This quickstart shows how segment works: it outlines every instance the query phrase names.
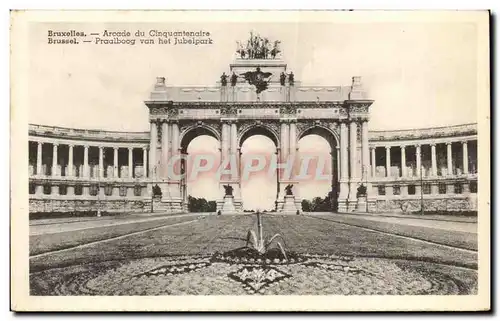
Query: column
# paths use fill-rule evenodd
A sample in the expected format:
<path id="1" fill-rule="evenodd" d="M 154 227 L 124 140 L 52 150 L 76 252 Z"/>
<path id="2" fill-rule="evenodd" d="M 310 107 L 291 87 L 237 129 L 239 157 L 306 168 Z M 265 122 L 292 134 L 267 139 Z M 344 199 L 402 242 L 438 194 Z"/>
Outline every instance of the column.
<path id="1" fill-rule="evenodd" d="M 157 125 L 155 121 L 150 122 L 150 148 L 149 153 L 150 151 L 149 162 L 149 176 L 154 179 L 157 178 L 156 173 L 156 165 L 157 133 Z"/>
<path id="2" fill-rule="evenodd" d="M 162 123 L 162 128 L 161 149 L 161 153 L 162 157 L 161 161 L 162 167 L 162 178 L 167 179 L 169 175 L 168 171 L 169 153 L 169 139 L 170 141 L 169 132 L 170 128 L 169 123 L 165 121 L 165 122 Z"/>
<path id="3" fill-rule="evenodd" d="M 179 130 L 178 123 L 174 122 L 173 124 L 172 122 L 172 155 L 178 155 L 179 151 Z"/>
<path id="4" fill-rule="evenodd" d="M 221 152 L 221 162 L 224 163 L 227 159 L 229 154 L 230 142 L 230 126 L 228 122 L 223 122 L 222 127 L 222 131 Z"/>
<path id="5" fill-rule="evenodd" d="M 128 176 L 129 178 L 133 178 L 133 171 L 134 167 L 133 160 L 133 149 L 134 148 L 130 147 L 128 149 Z"/>
<path id="6" fill-rule="evenodd" d="M 222 121 L 221 143 L 221 157 L 220 161 L 222 166 L 225 166 L 221 169 L 226 171 L 229 158 L 230 150 L 231 139 L 230 137 L 231 127 L 230 122 L 226 121 Z M 220 178 L 221 183 L 228 180 L 229 178 L 227 174 L 222 174 Z"/>
<path id="7" fill-rule="evenodd" d="M 357 151 L 357 124 L 355 121 L 351 121 L 350 126 L 350 131 L 349 135 L 350 141 L 349 145 L 350 163 L 350 172 L 351 182 L 352 180 L 357 178 L 357 173 L 356 169 L 357 159 L 356 155 Z"/>
<path id="8" fill-rule="evenodd" d="M 449 142 L 447 144 L 446 142 L 447 148 L 447 172 L 448 176 L 453 175 L 452 160 L 452 144 L 453 143 Z"/>
<path id="9" fill-rule="evenodd" d="M 146 178 L 148 177 L 147 166 L 147 154 L 148 152 L 147 147 L 143 147 L 143 177 Z"/>
<path id="10" fill-rule="evenodd" d="M 407 175 L 406 158 L 406 151 L 405 146 L 401 146 L 401 169 L 402 177 L 406 177 Z"/>
<path id="11" fill-rule="evenodd" d="M 386 148 L 386 177 L 390 177 L 391 159 L 390 151 L 391 147 L 389 146 L 388 146 L 384 148 Z"/>
<path id="12" fill-rule="evenodd" d="M 236 171 L 236 177 L 233 178 L 237 179 L 238 177 L 239 165 L 239 158 L 237 144 L 237 123 L 233 122 L 230 129 L 231 137 L 230 141 L 231 143 L 231 153 L 232 157 L 235 157 L 236 162 L 235 166 L 237 167 L 235 173 Z"/>
<path id="13" fill-rule="evenodd" d="M 104 169 L 103 156 L 104 148 L 103 146 L 99 146 L 99 177 L 102 178 L 104 177 Z"/>
<path id="14" fill-rule="evenodd" d="M 335 151 L 335 156 L 336 166 L 337 166 L 335 170 L 337 171 L 337 179 L 341 178 L 340 177 L 341 170 L 340 163 L 340 146 L 336 146 Z"/>
<path id="15" fill-rule="evenodd" d="M 172 137 L 171 156 L 172 157 L 177 156 L 179 153 L 179 130 L 178 123 L 174 121 L 171 125 Z M 180 159 L 175 163 L 178 164 L 179 172 L 180 174 L 180 166 L 181 162 Z"/>
<path id="16" fill-rule="evenodd" d="M 57 175 L 58 151 L 58 145 L 57 143 L 53 143 L 53 151 L 52 168 L 52 175 L 50 176 L 59 176 Z"/>
<path id="17" fill-rule="evenodd" d="M 118 160 L 118 153 L 119 149 L 118 147 L 114 147 L 113 150 L 113 174 L 114 178 L 119 178 Z"/>
<path id="18" fill-rule="evenodd" d="M 68 147 L 68 167 L 67 176 L 72 177 L 73 177 L 74 173 L 73 172 L 73 147 L 75 147 L 71 144 L 69 144 Z"/>
<path id="19" fill-rule="evenodd" d="M 432 176 L 437 176 L 437 170 L 436 153 L 436 144 L 432 143 L 434 144 L 431 144 L 431 158 L 432 172 Z"/>
<path id="20" fill-rule="evenodd" d="M 289 154 L 289 125 L 288 123 L 285 119 L 281 124 L 281 134 L 282 138 L 281 145 L 281 157 L 283 162 L 286 162 L 287 159 Z"/>
<path id="21" fill-rule="evenodd" d="M 338 203 L 338 212 L 344 212 L 348 210 L 348 205 L 347 201 L 349 194 L 349 181 L 348 172 L 349 166 L 348 159 L 349 161 L 348 142 L 348 130 L 347 125 L 343 120 L 340 124 L 340 181 Z"/>
<path id="22" fill-rule="evenodd" d="M 340 125 L 340 149 L 341 163 L 340 161 L 341 169 L 341 180 L 343 181 L 347 181 L 348 179 L 348 134 L 347 127 L 346 123 L 342 122 Z"/>
<path id="23" fill-rule="evenodd" d="M 295 157 L 297 149 L 297 143 L 296 138 L 297 140 L 296 131 L 296 121 L 294 120 L 289 123 L 289 155 L 290 155 L 294 165 L 295 161 Z M 292 178 L 294 174 L 293 169 L 294 169 L 292 166 Z"/>
<path id="24" fill-rule="evenodd" d="M 83 176 L 86 178 L 90 177 L 89 176 L 89 163 L 88 161 L 89 147 L 88 145 L 84 145 L 84 153 Z"/>
<path id="25" fill-rule="evenodd" d="M 464 174 L 468 174 L 468 146 L 467 141 L 463 141 L 465 142 L 462 142 L 463 150 L 463 172 Z"/>
<path id="26" fill-rule="evenodd" d="M 42 173 L 42 147 L 43 143 L 42 142 L 38 142 L 37 145 L 37 166 L 36 173 L 37 175 L 41 175 Z M 45 174 L 44 172 L 43 174 Z"/>
<path id="27" fill-rule="evenodd" d="M 420 145 L 416 145 L 416 176 L 419 177 L 420 177 L 421 173 L 421 147 Z"/>
<path id="28" fill-rule="evenodd" d="M 368 121 L 363 121 L 361 125 L 362 126 L 361 130 L 362 140 L 362 180 L 366 181 L 369 175 L 370 157 L 369 152 L 368 131 Z"/>
<path id="29" fill-rule="evenodd" d="M 376 175 L 376 147 L 372 147 L 371 150 L 371 172 L 372 177 L 375 177 Z"/>

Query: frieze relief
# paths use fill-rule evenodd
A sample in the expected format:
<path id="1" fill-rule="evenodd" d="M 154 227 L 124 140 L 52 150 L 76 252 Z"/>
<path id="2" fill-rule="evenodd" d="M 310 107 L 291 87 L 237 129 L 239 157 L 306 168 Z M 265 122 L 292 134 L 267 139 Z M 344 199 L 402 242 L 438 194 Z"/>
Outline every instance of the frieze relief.
<path id="1" fill-rule="evenodd" d="M 153 115 L 163 115 L 167 114 L 168 110 L 168 108 L 166 107 L 153 107 L 151 108 L 150 109 L 150 114 Z"/>
<path id="2" fill-rule="evenodd" d="M 228 108 L 225 106 L 233 106 L 238 109 L 263 109 L 267 108 L 272 109 L 280 109 L 287 105 L 294 109 L 301 108 L 299 109 L 320 108 L 328 109 L 331 108 L 339 108 L 346 109 L 342 102 L 338 101 L 324 102 L 318 102 L 306 101 L 286 103 L 284 102 L 267 102 L 263 101 L 245 102 L 231 102 L 225 103 L 223 102 L 191 101 L 189 102 L 173 102 L 171 107 L 182 109 L 221 109 Z M 161 107 L 153 107 L 158 110 L 154 113 L 162 114 Z M 166 108 L 162 110 L 165 112 Z M 153 108 L 151 108 L 152 112 Z"/>
<path id="3" fill-rule="evenodd" d="M 295 105 L 288 104 L 286 105 L 282 105 L 280 108 L 280 113 L 286 115 L 295 115 L 297 112 L 297 106 Z"/>
<path id="4" fill-rule="evenodd" d="M 357 113 L 368 113 L 369 109 L 369 105 L 370 107 L 371 103 L 365 103 L 363 104 L 353 104 L 349 105 L 349 110 L 350 114 Z"/>
<path id="5" fill-rule="evenodd" d="M 175 108 L 170 108 L 168 109 L 167 110 L 167 114 L 168 118 L 173 118 L 178 117 L 179 113 L 179 109 Z"/>
<path id="6" fill-rule="evenodd" d="M 237 115 L 237 106 L 228 104 L 228 105 L 221 106 L 221 115 L 224 116 L 231 116 L 236 117 Z"/>

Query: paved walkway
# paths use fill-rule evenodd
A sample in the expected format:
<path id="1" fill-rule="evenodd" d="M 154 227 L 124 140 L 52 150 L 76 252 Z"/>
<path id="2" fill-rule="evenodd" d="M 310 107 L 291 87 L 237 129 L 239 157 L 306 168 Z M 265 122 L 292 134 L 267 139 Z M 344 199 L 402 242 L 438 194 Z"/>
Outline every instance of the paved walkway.
<path id="1" fill-rule="evenodd" d="M 322 213 L 319 215 L 329 215 L 344 216 L 354 218 L 359 218 L 365 220 L 376 221 L 397 224 L 402 224 L 412 226 L 433 228 L 445 230 L 454 231 L 473 233 L 477 233 L 477 223 L 469 218 L 465 217 L 445 217 L 448 219 L 440 220 L 435 217 L 433 218 L 410 215 L 401 215 L 389 213 L 386 215 L 363 213 Z M 310 214 L 314 215 L 316 214 L 312 213 Z M 454 220 L 458 218 L 460 220 Z M 463 220 L 464 218 L 469 220 Z"/>
<path id="2" fill-rule="evenodd" d="M 197 216 L 201 215 L 200 213 L 178 214 L 163 214 L 157 213 L 152 215 L 144 214 L 140 215 L 136 214 L 127 214 L 114 216 L 100 217 L 63 218 L 36 220 L 30 221 L 30 235 L 37 235 L 58 233 L 72 231 L 95 228 L 99 227 L 112 226 L 157 220 L 158 220 L 181 216 Z M 206 216 L 209 213 L 205 213 Z"/>

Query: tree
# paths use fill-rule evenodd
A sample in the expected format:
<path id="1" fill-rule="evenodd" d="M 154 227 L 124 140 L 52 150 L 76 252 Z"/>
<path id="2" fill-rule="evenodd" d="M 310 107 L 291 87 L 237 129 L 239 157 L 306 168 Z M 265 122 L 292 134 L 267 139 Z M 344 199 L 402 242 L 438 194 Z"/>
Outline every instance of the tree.
<path id="1" fill-rule="evenodd" d="M 303 211 L 308 212 L 330 212 L 332 209 L 333 195 L 334 194 L 330 192 L 325 198 L 317 197 L 316 197 L 312 200 L 302 200 L 302 207 Z"/>
<path id="2" fill-rule="evenodd" d="M 303 211 L 306 212 L 311 212 L 312 210 L 312 205 L 311 201 L 304 199 L 303 199 L 301 203 Z"/>
<path id="3" fill-rule="evenodd" d="M 190 196 L 188 196 L 188 210 L 191 212 L 215 212 L 216 210 L 216 202 L 214 201 L 207 201 L 206 199 L 202 198 L 197 198 Z"/>

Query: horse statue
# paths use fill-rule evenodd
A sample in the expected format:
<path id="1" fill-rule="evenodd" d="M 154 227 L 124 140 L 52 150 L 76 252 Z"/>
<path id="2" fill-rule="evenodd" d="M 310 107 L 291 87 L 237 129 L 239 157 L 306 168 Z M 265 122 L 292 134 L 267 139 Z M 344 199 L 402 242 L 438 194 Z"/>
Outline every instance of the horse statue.
<path id="1" fill-rule="evenodd" d="M 280 47 L 280 45 L 281 41 L 277 40 L 273 42 L 275 43 L 274 44 L 273 48 L 270 53 L 272 59 L 275 59 L 277 55 L 281 52 Z"/>
<path id="2" fill-rule="evenodd" d="M 237 48 L 236 53 L 238 53 L 239 54 L 241 59 L 245 59 L 246 54 L 246 50 L 243 47 L 243 46 L 240 41 L 237 41 Z"/>

